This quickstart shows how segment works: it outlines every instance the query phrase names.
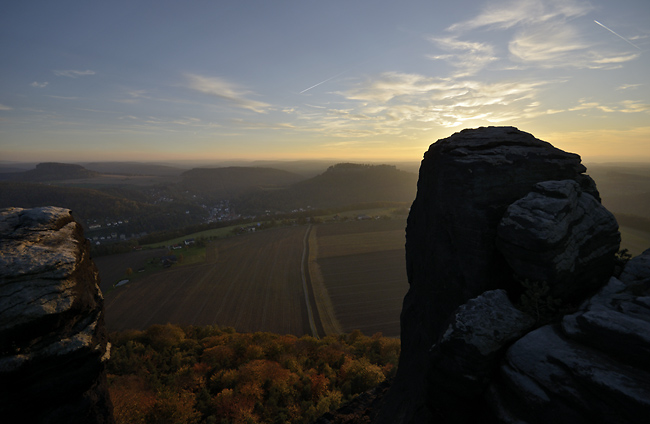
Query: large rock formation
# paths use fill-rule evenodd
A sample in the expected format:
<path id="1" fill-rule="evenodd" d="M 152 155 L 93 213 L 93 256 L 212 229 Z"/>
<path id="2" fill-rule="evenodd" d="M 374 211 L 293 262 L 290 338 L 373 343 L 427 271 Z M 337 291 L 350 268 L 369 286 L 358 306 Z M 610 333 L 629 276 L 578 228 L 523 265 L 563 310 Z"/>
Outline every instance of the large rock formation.
<path id="1" fill-rule="evenodd" d="M 601 206 L 595 183 L 587 175 L 578 155 L 567 153 L 512 127 L 491 127 L 462 131 L 431 145 L 421 164 L 417 195 L 409 215 L 406 238 L 407 271 L 410 288 L 404 300 L 401 321 L 402 352 L 397 375 L 376 422 L 385 423 L 471 422 L 480 414 L 482 421 L 497 420 L 497 415 L 490 408 L 486 392 L 499 393 L 492 381 L 498 367 L 528 336 L 509 346 L 530 329 L 530 319 L 517 319 L 509 300 L 518 301 L 525 288 L 520 281 L 534 282 L 549 310 L 575 307 L 609 281 L 614 267 L 614 254 L 619 249 L 620 236 L 615 218 Z M 464 405 L 476 412 L 458 414 L 458 405 Z M 497 316 L 479 312 L 502 310 Z M 541 316 L 532 318 L 539 326 Z M 491 324 L 478 324 L 488 318 Z M 487 335 L 477 339 L 476 332 Z"/>
<path id="2" fill-rule="evenodd" d="M 81 227 L 73 218 L 69 210 L 54 207 L 31 209 L 12 208 L 0 210 L 0 417 L 26 423 L 113 423 L 112 408 L 105 382 L 105 365 L 109 352 L 104 328 L 103 299 L 98 284 L 98 273 L 89 255 L 89 245 L 83 235 Z"/>
<path id="3" fill-rule="evenodd" d="M 583 304 L 578 312 L 566 316 L 557 324 L 544 326 L 526 335 L 508 349 L 506 356 L 485 396 L 488 405 L 500 422 L 524 423 L 645 423 L 650 415 L 650 292 L 650 249 L 631 261 L 619 279 L 613 277 L 602 290 Z M 636 278 L 635 272 L 643 268 L 644 278 Z"/>
<path id="4" fill-rule="evenodd" d="M 497 229 L 497 246 L 516 275 L 520 278 L 547 282 L 550 286 L 550 295 L 569 301 L 577 301 L 587 293 L 597 290 L 603 283 L 603 277 L 611 274 L 611 261 L 602 261 L 603 257 L 611 258 L 618 248 L 620 237 L 616 220 L 592 195 L 583 192 L 574 180 L 540 182 L 535 185 L 529 194 L 509 206 Z"/>

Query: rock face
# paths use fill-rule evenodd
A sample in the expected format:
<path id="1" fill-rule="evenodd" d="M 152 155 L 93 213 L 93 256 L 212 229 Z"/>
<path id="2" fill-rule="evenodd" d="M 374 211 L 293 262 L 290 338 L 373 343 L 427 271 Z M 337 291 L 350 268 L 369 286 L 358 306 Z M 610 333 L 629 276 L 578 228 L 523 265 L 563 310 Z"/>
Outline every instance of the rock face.
<path id="1" fill-rule="evenodd" d="M 650 414 L 650 292 L 650 249 L 630 262 L 620 279 L 612 278 L 602 290 L 586 302 L 577 313 L 565 316 L 559 324 L 543 326 L 517 341 L 509 350 L 486 395 L 489 404 L 500 422 L 553 423 L 646 423 Z M 631 270 L 645 268 L 643 281 L 639 282 Z"/>
<path id="2" fill-rule="evenodd" d="M 547 282 L 552 296 L 571 301 L 579 300 L 586 293 L 597 290 L 603 283 L 602 276 L 612 272 L 610 261 L 602 261 L 602 257 L 611 257 L 617 252 L 620 240 L 617 223 L 612 214 L 603 207 L 592 195 L 582 192 L 579 185 L 572 180 L 542 182 L 535 185 L 529 194 L 509 206 L 497 229 L 497 246 L 516 275 L 522 278 Z"/>
<path id="3" fill-rule="evenodd" d="M 98 283 L 98 273 L 89 256 L 89 247 L 81 228 L 66 208 L 45 207 L 33 209 L 12 208 L 0 210 L 0 382 L 0 416 L 13 417 L 20 422 L 49 423 L 113 423 L 112 406 L 107 392 L 104 369 L 109 353 L 104 327 L 103 300 Z"/>
<path id="4" fill-rule="evenodd" d="M 490 311 L 498 307 L 505 311 L 513 308 L 507 298 L 517 301 L 524 290 L 519 279 L 548 283 L 551 295 L 576 306 L 609 281 L 614 265 L 614 254 L 618 251 L 620 238 L 615 218 L 602 207 L 594 181 L 587 175 L 578 155 L 564 152 L 513 127 L 490 127 L 462 131 L 431 145 L 421 164 L 416 198 L 411 208 L 406 233 L 406 262 L 410 288 L 404 300 L 401 318 L 402 351 L 396 379 L 375 422 L 392 423 L 459 422 L 473 422 L 473 414 L 453 414 L 459 406 L 472 400 L 482 414 L 489 410 L 486 394 L 499 365 L 510 349 L 509 345 L 531 328 L 514 326 L 505 313 L 495 318 Z M 493 324 L 491 349 L 479 348 L 483 342 L 462 334 L 489 334 Z M 491 294 L 488 300 L 483 293 L 498 289 L 505 290 L 498 296 Z M 489 318 L 492 323 L 487 329 L 478 322 Z M 477 309 L 470 306 L 476 302 L 492 306 Z M 475 317 L 471 325 L 466 317 L 473 308 Z M 524 324 L 528 319 L 514 319 Z M 484 414 L 480 420 L 489 421 Z"/>
<path id="5" fill-rule="evenodd" d="M 449 422 L 463 422 L 474 418 L 475 408 L 466 408 L 467 404 L 480 397 L 490 382 L 494 370 L 498 365 L 506 348 L 533 328 L 534 324 L 533 318 L 516 309 L 509 300 L 504 290 L 495 290 L 487 292 L 459 307 L 453 315 L 449 326 L 431 350 L 431 364 L 430 379 L 427 383 L 431 389 L 428 393 L 430 408 Z"/>

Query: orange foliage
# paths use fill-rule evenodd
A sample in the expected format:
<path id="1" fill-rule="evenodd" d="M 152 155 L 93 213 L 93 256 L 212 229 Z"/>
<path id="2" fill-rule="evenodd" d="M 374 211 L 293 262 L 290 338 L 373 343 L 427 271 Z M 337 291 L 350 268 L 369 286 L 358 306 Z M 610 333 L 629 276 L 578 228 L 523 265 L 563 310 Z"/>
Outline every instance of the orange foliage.
<path id="1" fill-rule="evenodd" d="M 234 349 L 229 346 L 222 345 L 218 345 L 204 350 L 203 354 L 201 357 L 201 361 L 213 367 L 222 368 L 229 368 L 234 364 L 234 360 L 236 356 Z"/>
<path id="2" fill-rule="evenodd" d="M 135 375 L 119 376 L 115 376 L 109 375 L 109 382 L 110 380 L 109 390 L 114 409 L 114 416 L 117 424 L 135 424 L 146 423 L 146 417 L 149 411 L 153 406 L 156 400 L 155 394 L 146 388 L 147 385 L 143 379 Z"/>
<path id="3" fill-rule="evenodd" d="M 168 324 L 153 326 L 144 332 L 112 333 L 111 340 L 113 347 L 109 364 L 109 386 L 114 405 L 117 424 L 222 422 L 232 424 L 272 422 L 307 424 L 361 392 L 374 387 L 394 372 L 399 353 L 399 340 L 383 338 L 379 333 L 369 338 L 357 331 L 349 335 L 331 336 L 320 339 L 308 336 L 300 337 L 259 332 L 242 334 L 215 326 L 182 328 Z"/>
<path id="4" fill-rule="evenodd" d="M 316 401 L 327 392 L 330 383 L 329 379 L 322 374 L 313 374 L 311 377 L 311 386 L 312 400 Z"/>

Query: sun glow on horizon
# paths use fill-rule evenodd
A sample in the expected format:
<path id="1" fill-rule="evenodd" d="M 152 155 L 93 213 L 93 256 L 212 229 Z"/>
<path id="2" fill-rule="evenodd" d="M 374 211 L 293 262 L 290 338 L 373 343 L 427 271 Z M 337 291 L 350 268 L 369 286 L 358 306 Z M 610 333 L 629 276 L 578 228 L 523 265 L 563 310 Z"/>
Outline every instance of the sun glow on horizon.
<path id="1" fill-rule="evenodd" d="M 0 43 L 0 51 L 13 58 L 0 81 L 0 155 L 3 160 L 159 160 L 207 158 L 211 160 L 325 158 L 419 160 L 430 144 L 465 128 L 499 125 L 513 126 L 582 156 L 650 161 L 649 143 L 650 87 L 646 72 L 650 64 L 650 6 L 636 0 L 624 0 L 613 6 L 603 0 L 557 2 L 549 0 L 468 0 L 457 4 L 437 5 L 421 0 L 404 5 L 382 0 L 381 7 L 365 1 L 292 4 L 257 2 L 254 9 L 240 5 L 159 3 L 157 20 L 153 20 L 146 5 L 129 5 L 130 14 L 121 14 L 121 2 L 88 6 L 72 17 L 44 0 L 37 11 L 17 3 L 0 20 L 13 43 Z M 308 23 L 295 16 L 319 16 Z M 19 48 L 22 55 L 9 54 Z"/>

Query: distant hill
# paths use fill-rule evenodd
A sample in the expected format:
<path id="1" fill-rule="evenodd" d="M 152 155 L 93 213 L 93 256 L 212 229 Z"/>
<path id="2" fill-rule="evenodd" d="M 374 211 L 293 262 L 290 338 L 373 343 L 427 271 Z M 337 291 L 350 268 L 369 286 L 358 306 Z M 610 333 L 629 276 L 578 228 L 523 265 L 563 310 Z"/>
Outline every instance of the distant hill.
<path id="1" fill-rule="evenodd" d="M 321 208 L 337 207 L 363 203 L 390 202 L 411 202 L 415 197 L 418 174 L 402 171 L 391 165 L 366 165 L 347 163 L 342 163 L 330 167 L 323 173 L 312 178 L 297 183 L 283 190 L 259 192 L 240 198 L 237 203 L 240 210 L 259 211 L 263 209 L 287 210 L 304 207 Z"/>
<path id="2" fill-rule="evenodd" d="M 103 193 L 97 190 L 81 188 L 64 187 L 44 184 L 18 181 L 1 181 L 0 186 L 0 208 L 9 207 L 20 207 L 27 208 L 43 206 L 56 206 L 68 208 L 82 217 L 99 216 L 130 216 L 152 207 L 141 203 Z"/>
<path id="3" fill-rule="evenodd" d="M 179 167 L 177 167 L 159 164 L 136 162 L 94 162 L 83 164 L 87 169 L 101 173 L 106 174 L 139 175 L 162 176 L 178 176 L 187 170 Z"/>
<path id="4" fill-rule="evenodd" d="M 118 190 L 115 195 L 94 189 L 73 187 L 18 181 L 0 181 L 0 208 L 11 207 L 29 208 L 43 206 L 57 206 L 71 209 L 76 218 L 86 225 L 90 225 L 95 219 L 102 223 L 125 219 L 129 219 L 129 224 L 121 227 L 120 231 L 126 233 L 135 233 L 167 230 L 202 223 L 206 215 L 200 206 L 183 201 L 165 202 L 158 204 L 145 203 L 123 197 Z"/>
<path id="5" fill-rule="evenodd" d="M 87 169 L 80 165 L 63 163 L 48 162 L 38 164 L 35 169 L 22 172 L 15 172 L 0 174 L 0 180 L 29 181 L 36 182 L 67 180 L 92 178 L 101 175 L 98 173 Z"/>
<path id="6" fill-rule="evenodd" d="M 182 173 L 181 187 L 188 191 L 216 198 L 228 199 L 254 190 L 283 188 L 304 179 L 302 176 L 286 171 L 271 168 L 251 167 L 227 167 L 223 168 L 196 168 Z"/>

